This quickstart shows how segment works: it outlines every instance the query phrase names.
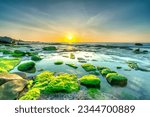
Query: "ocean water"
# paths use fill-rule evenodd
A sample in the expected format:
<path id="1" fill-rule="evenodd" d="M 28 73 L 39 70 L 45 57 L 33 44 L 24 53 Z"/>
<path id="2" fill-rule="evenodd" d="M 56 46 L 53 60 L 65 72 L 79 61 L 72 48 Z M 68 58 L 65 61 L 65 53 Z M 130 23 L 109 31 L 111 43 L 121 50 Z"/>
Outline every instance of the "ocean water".
<path id="1" fill-rule="evenodd" d="M 35 62 L 36 64 L 36 72 L 34 73 L 28 73 L 27 76 L 31 77 L 35 76 L 41 72 L 40 70 L 42 69 L 55 72 L 63 72 L 75 74 L 80 78 L 80 77 L 89 73 L 84 70 L 81 66 L 82 63 L 78 62 L 78 58 L 83 58 L 87 63 L 91 63 L 95 66 L 104 66 L 108 67 L 117 72 L 127 77 L 128 78 L 128 82 L 126 86 L 122 87 L 116 86 L 112 86 L 107 82 L 106 78 L 101 75 L 97 75 L 101 79 L 101 83 L 100 92 L 102 94 L 97 95 L 97 98 L 91 98 L 94 99 L 102 99 L 100 95 L 103 95 L 104 99 L 118 99 L 125 100 L 130 99 L 128 100 L 135 99 L 142 99 L 140 100 L 150 99 L 150 72 L 138 70 L 136 70 L 129 68 L 127 62 L 130 61 L 136 62 L 141 68 L 148 70 L 150 70 L 150 44 L 145 42 L 142 46 L 138 46 L 133 43 L 75 43 L 71 44 L 61 43 L 53 43 L 51 44 L 32 44 L 17 46 L 16 47 L 2 46 L 0 48 L 2 48 L 14 50 L 18 49 L 24 51 L 30 51 L 30 49 L 34 49 L 34 52 L 38 52 L 38 56 L 39 55 L 43 58 L 41 61 Z M 41 47 L 50 46 L 52 45 L 57 47 L 57 51 L 43 51 Z M 46 97 L 42 97 L 42 99 L 59 99 L 60 95 L 64 95 L 66 94 L 61 94 L 59 95 L 49 95 Z M 142 51 L 146 50 L 149 52 L 145 53 L 135 54 L 133 51 L 138 48 Z M 78 66 L 78 70 L 65 65 L 67 63 L 73 63 Z M 83 86 L 82 86 L 79 93 L 83 92 L 81 95 L 86 95 L 84 92 L 87 92 L 88 89 Z M 26 61 L 31 61 L 31 57 L 23 57 L 21 63 L 28 62 Z M 64 65 L 54 65 L 54 62 L 58 60 L 64 61 Z M 74 53 L 75 57 L 75 59 L 69 59 L 70 53 Z M 0 57 L 4 57 L 9 58 L 11 57 L 8 55 L 4 55 L 0 52 Z M 11 73 L 15 72 L 19 72 L 17 69 L 17 65 L 12 71 L 11 69 Z M 123 67 L 120 69 L 116 69 L 117 65 Z M 66 96 L 65 97 L 65 99 L 73 99 L 68 96 Z M 75 95 L 79 95 L 77 94 L 72 94 Z M 126 71 L 129 70 L 131 71 Z"/>

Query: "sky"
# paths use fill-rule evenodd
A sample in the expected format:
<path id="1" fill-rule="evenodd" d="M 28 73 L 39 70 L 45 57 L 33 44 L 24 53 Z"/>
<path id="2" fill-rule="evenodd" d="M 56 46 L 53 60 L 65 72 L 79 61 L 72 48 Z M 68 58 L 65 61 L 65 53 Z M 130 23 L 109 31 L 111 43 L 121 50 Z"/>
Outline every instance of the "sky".
<path id="1" fill-rule="evenodd" d="M 150 42 L 150 0 L 0 0 L 0 36 L 8 36 L 16 39 L 20 39 L 30 41 L 58 42 L 66 42 L 70 40 L 66 38 L 71 36 L 73 38 L 72 41 L 77 42 Z"/>

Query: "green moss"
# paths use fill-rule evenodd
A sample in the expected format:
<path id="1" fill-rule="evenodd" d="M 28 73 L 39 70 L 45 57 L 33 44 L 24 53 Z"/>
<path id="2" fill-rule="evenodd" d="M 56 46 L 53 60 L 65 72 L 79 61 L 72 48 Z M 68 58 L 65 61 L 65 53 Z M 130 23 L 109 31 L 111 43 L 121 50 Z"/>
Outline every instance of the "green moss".
<path id="1" fill-rule="evenodd" d="M 57 65 L 62 65 L 63 63 L 63 61 L 55 61 L 54 64 Z"/>
<path id="2" fill-rule="evenodd" d="M 35 81 L 37 83 L 42 83 L 46 81 L 50 82 L 51 80 L 51 78 L 54 74 L 54 72 L 45 71 L 36 76 Z"/>
<path id="3" fill-rule="evenodd" d="M 43 50 L 48 51 L 56 50 L 58 49 L 54 46 L 49 46 L 47 47 L 43 47 Z"/>
<path id="4" fill-rule="evenodd" d="M 51 81 L 45 89 L 45 90 L 44 92 L 49 94 L 50 93 L 64 92 L 65 94 L 65 92 L 68 93 L 75 91 L 78 91 L 79 89 L 79 85 L 77 80 L 77 76 L 72 74 L 67 74 L 68 73 L 64 74 L 61 74 L 55 77 L 54 75 L 51 79 Z"/>
<path id="5" fill-rule="evenodd" d="M 12 51 L 4 49 L 0 50 L 0 52 L 3 52 L 3 54 L 12 54 Z"/>
<path id="6" fill-rule="evenodd" d="M 33 85 L 33 80 L 28 80 L 27 84 L 27 88 L 30 89 L 31 89 L 31 88 Z"/>
<path id="7" fill-rule="evenodd" d="M 79 79 L 81 84 L 82 84 L 88 87 L 99 87 L 100 86 L 100 82 L 101 82 L 100 78 L 96 77 L 98 76 L 92 75 L 86 75 L 84 76 Z"/>
<path id="8" fill-rule="evenodd" d="M 14 68 L 15 66 L 19 64 L 20 60 L 21 59 L 15 58 L 17 59 L 12 59 L 0 58 L 0 72 L 8 72 Z"/>
<path id="9" fill-rule="evenodd" d="M 103 69 L 101 72 L 101 74 L 105 76 L 110 73 L 116 73 L 116 72 L 109 69 Z"/>
<path id="10" fill-rule="evenodd" d="M 120 74 L 116 73 L 109 73 L 108 75 L 107 73 L 106 79 L 107 77 L 107 81 L 112 85 L 114 85 L 125 86 L 127 83 L 127 78 L 124 76 Z"/>
<path id="11" fill-rule="evenodd" d="M 65 64 L 73 68 L 77 69 L 78 67 L 74 64 Z"/>
<path id="12" fill-rule="evenodd" d="M 137 65 L 138 64 L 132 61 L 129 61 L 127 62 L 129 67 L 133 69 L 138 70 L 139 68 L 139 66 Z"/>
<path id="13" fill-rule="evenodd" d="M 22 51 L 18 50 L 15 50 L 12 54 L 13 57 L 20 57 L 25 56 L 26 53 Z"/>
<path id="14" fill-rule="evenodd" d="M 97 71 L 92 71 L 88 73 L 95 75 L 99 75 L 99 72 Z"/>
<path id="15" fill-rule="evenodd" d="M 41 57 L 37 55 L 33 55 L 31 58 L 31 60 L 35 61 L 39 61 L 43 59 L 39 58 Z"/>
<path id="16" fill-rule="evenodd" d="M 70 53 L 70 59 L 75 59 L 75 57 L 74 53 Z"/>
<path id="17" fill-rule="evenodd" d="M 97 68 L 100 72 L 104 69 L 108 69 L 110 68 L 106 67 L 101 66 L 103 67 L 97 66 Z"/>
<path id="18" fill-rule="evenodd" d="M 26 95 L 22 96 L 19 100 L 37 100 L 40 96 L 40 90 L 38 88 L 34 88 L 30 90 L 26 93 L 24 94 Z"/>
<path id="19" fill-rule="evenodd" d="M 21 71 L 26 72 L 35 72 L 34 68 L 35 70 L 35 63 L 33 62 L 25 62 L 27 63 L 22 63 L 22 64 L 18 66 L 18 70 Z M 34 71 L 32 71 L 32 70 L 33 70 Z"/>
<path id="20" fill-rule="evenodd" d="M 115 67 L 118 69 L 119 69 L 123 68 L 120 66 Z"/>
<path id="21" fill-rule="evenodd" d="M 99 89 L 95 88 L 88 88 L 87 91 L 88 97 L 90 97 L 90 99 L 95 99 L 93 100 L 97 99 L 95 100 L 105 99 L 104 96 L 101 95 L 101 91 Z"/>
<path id="22" fill-rule="evenodd" d="M 96 69 L 96 67 L 94 65 L 90 64 L 83 64 L 81 65 L 84 70 L 88 72 L 93 71 L 97 70 Z"/>

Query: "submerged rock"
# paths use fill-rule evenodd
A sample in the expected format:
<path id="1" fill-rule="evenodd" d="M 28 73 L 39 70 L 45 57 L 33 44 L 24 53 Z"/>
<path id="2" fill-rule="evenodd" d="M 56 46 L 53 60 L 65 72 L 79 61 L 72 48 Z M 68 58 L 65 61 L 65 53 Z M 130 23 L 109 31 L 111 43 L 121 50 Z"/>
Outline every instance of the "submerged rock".
<path id="1" fill-rule="evenodd" d="M 17 99 L 20 93 L 20 91 L 21 93 L 27 84 L 27 81 L 22 79 L 18 79 L 16 80 L 9 81 L 0 86 L 0 99 L 3 100 L 12 100 Z"/>
<path id="2" fill-rule="evenodd" d="M 41 57 L 37 55 L 33 55 L 31 58 L 31 60 L 35 61 L 39 61 L 43 59 Z"/>
<path id="3" fill-rule="evenodd" d="M 70 59 L 75 59 L 75 55 L 72 53 L 70 53 Z"/>
<path id="4" fill-rule="evenodd" d="M 116 73 L 110 73 L 108 74 L 107 74 L 106 78 L 108 82 L 112 85 L 125 86 L 127 83 L 127 78 L 124 76 L 120 74 Z"/>
<path id="5" fill-rule="evenodd" d="M 35 68 L 35 63 L 33 62 L 25 62 L 27 63 L 22 63 L 22 64 L 18 66 L 18 70 L 20 71 L 27 72 L 31 73 L 29 72 L 34 73 L 36 71 Z"/>
<path id="6" fill-rule="evenodd" d="M 82 76 L 79 80 L 81 84 L 86 86 L 89 87 L 100 87 L 100 82 L 101 82 L 100 78 L 94 75 L 84 75 L 86 76 Z"/>
<path id="7" fill-rule="evenodd" d="M 57 65 L 62 65 L 63 63 L 63 61 L 55 61 L 54 64 Z"/>
<path id="8" fill-rule="evenodd" d="M 138 70 L 139 68 L 138 64 L 137 63 L 132 61 L 129 61 L 127 62 L 129 67 L 133 69 Z"/>
<path id="9" fill-rule="evenodd" d="M 81 65 L 84 70 L 88 72 L 92 71 L 96 71 L 96 67 L 94 65 L 90 64 L 86 63 L 88 64 L 83 64 Z"/>
<path id="10" fill-rule="evenodd" d="M 77 69 L 78 67 L 74 64 L 65 64 L 73 68 Z"/>

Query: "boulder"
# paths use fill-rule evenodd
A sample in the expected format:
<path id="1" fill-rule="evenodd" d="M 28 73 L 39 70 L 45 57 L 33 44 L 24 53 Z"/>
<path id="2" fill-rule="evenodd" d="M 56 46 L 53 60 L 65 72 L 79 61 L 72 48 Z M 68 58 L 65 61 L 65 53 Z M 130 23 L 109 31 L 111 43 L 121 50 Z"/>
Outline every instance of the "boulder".
<path id="1" fill-rule="evenodd" d="M 15 80 L 9 81 L 0 86 L 0 100 L 12 100 L 17 99 L 19 95 L 23 90 L 27 84 L 27 81 L 23 79 L 19 79 Z"/>
<path id="2" fill-rule="evenodd" d="M 12 74 L 4 73 L 0 73 L 0 85 L 1 85 L 9 81 L 14 80 L 18 80 L 23 79 L 23 78 L 16 74 Z"/>

